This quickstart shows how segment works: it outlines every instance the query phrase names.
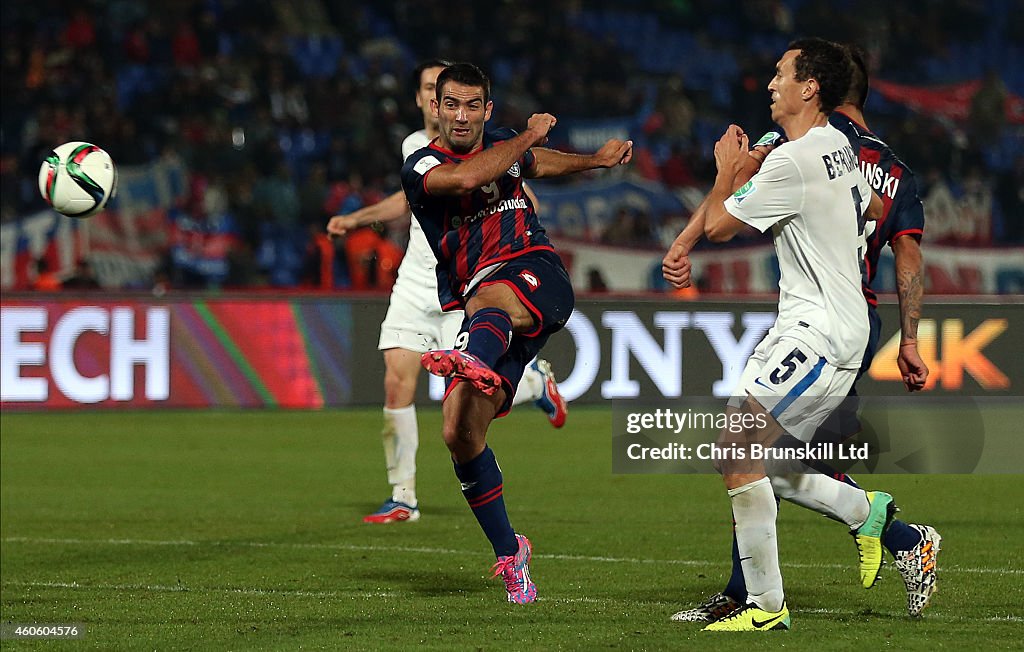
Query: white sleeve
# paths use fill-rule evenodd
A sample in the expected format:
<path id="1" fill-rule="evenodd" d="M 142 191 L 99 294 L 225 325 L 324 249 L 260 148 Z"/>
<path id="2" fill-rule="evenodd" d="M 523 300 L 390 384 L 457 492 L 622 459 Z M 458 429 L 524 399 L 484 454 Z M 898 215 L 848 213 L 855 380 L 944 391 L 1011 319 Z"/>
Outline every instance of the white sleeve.
<path id="1" fill-rule="evenodd" d="M 411 154 L 428 145 L 430 141 L 423 129 L 412 133 L 403 140 L 402 147 L 402 152 L 403 162 L 407 160 Z"/>
<path id="2" fill-rule="evenodd" d="M 724 202 L 725 210 L 737 219 L 757 229 L 762 233 L 778 222 L 799 213 L 803 206 L 803 187 L 802 178 L 795 162 L 788 156 L 779 152 L 772 152 L 766 159 L 757 174 Z"/>

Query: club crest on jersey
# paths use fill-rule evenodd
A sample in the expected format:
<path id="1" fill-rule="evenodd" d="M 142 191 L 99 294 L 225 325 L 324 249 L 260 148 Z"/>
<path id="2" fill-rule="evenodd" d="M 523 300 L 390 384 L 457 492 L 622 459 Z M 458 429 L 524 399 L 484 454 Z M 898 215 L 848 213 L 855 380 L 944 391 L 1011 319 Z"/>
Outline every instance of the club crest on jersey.
<path id="1" fill-rule="evenodd" d="M 754 185 L 752 181 L 749 181 L 736 191 L 733 196 L 733 197 L 738 205 L 740 203 L 754 191 Z"/>
<path id="2" fill-rule="evenodd" d="M 517 178 L 521 176 L 521 172 L 518 160 L 511 166 L 507 172 L 507 174 L 511 176 Z"/>
<path id="3" fill-rule="evenodd" d="M 538 277 L 528 270 L 525 270 L 519 273 L 519 277 L 529 286 L 531 292 L 536 290 L 541 284 L 541 283 Z"/>

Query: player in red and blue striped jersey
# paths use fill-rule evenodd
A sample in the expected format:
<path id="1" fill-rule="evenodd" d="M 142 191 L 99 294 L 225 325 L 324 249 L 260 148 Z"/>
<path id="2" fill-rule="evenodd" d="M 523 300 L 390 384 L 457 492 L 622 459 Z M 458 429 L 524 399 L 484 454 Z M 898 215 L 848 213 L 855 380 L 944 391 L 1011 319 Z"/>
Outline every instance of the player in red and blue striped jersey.
<path id="1" fill-rule="evenodd" d="M 566 271 L 545 234 L 530 200 L 522 188 L 523 178 L 549 177 L 628 163 L 632 156 L 632 141 L 609 140 L 595 155 L 573 155 L 541 147 L 557 121 L 550 114 L 534 114 L 521 135 L 509 130 L 484 130 L 492 110 L 489 79 L 475 65 L 462 63 L 449 66 L 436 79 L 436 98 L 430 102 L 439 119 L 440 134 L 431 144 L 410 155 L 401 171 L 405 195 L 437 258 L 438 294 L 443 310 L 465 309 L 466 317 L 454 349 L 425 352 L 421 362 L 431 373 L 452 379 L 443 402 L 443 434 L 465 497 L 496 553 L 495 576 L 502 575 L 510 602 L 527 603 L 536 600 L 536 586 L 529 577 L 530 542 L 511 528 L 503 501 L 503 477 L 485 437 L 490 421 L 507 413 L 524 367 L 537 354 L 550 335 L 563 327 L 573 311 L 574 294 Z"/>
<path id="2" fill-rule="evenodd" d="M 464 301 L 463 295 L 479 271 L 528 253 L 554 250 L 522 184 L 524 171 L 532 168 L 535 160 L 534 152 L 529 149 L 505 173 L 489 183 L 467 194 L 460 195 L 457 201 L 436 201 L 422 183 L 412 189 L 419 194 L 420 207 L 433 209 L 432 214 L 422 216 L 419 220 L 440 264 L 437 268 L 439 298 L 443 310 L 460 309 Z M 476 155 L 476 151 L 462 154 L 446 149 L 435 141 L 412 155 L 403 170 L 403 177 L 410 176 L 416 181 L 430 174 L 433 168 L 444 163 L 461 163 Z M 516 137 L 516 131 L 504 128 L 483 131 L 481 152 Z"/>

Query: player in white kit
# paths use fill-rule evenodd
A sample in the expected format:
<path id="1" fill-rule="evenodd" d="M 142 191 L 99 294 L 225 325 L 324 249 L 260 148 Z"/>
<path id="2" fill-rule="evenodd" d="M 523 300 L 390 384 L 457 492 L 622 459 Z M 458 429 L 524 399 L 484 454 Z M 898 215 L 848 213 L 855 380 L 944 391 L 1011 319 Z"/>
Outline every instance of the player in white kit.
<path id="1" fill-rule="evenodd" d="M 792 43 L 779 62 L 770 86 L 773 120 L 783 128 L 789 141 L 773 149 L 752 179 L 733 194 L 734 178 L 749 161 L 747 136 L 733 124 L 714 148 L 719 175 L 701 213 L 706 237 L 717 242 L 727 241 L 747 225 L 763 232 L 771 228 L 781 271 L 778 319 L 748 361 L 729 407 L 762 417 L 766 427 L 754 427 L 738 435 L 723 432 L 719 443 L 746 446 L 754 442 L 769 445 L 783 430 L 807 443 L 830 412 L 839 406 L 855 380 L 870 330 L 861 283 L 865 220 L 881 216 L 882 205 L 862 175 L 849 140 L 826 120 L 844 96 L 850 80 L 850 67 L 841 46 L 819 39 L 806 39 Z M 825 514 L 850 526 L 861 555 L 862 572 L 876 575 L 881 564 L 881 538 L 895 510 L 891 496 L 880 492 L 867 492 L 818 473 L 774 473 L 769 481 L 764 462 L 748 459 L 722 462 L 721 469 L 731 500 L 737 542 L 749 602 L 706 626 L 708 631 L 760 631 L 789 628 L 790 620 L 784 597 L 775 530 L 777 507 L 774 494 Z M 683 261 L 665 257 L 666 278 L 684 271 Z"/>
<path id="2" fill-rule="evenodd" d="M 450 348 L 459 332 L 464 316 L 461 311 L 442 312 L 437 294 L 436 260 L 416 219 L 411 219 L 408 248 L 399 269 L 386 316 L 382 323 L 378 347 L 383 353 L 386 368 L 383 440 L 388 480 L 393 492 L 377 511 L 363 518 L 366 523 L 393 523 L 419 520 L 420 515 L 415 489 L 415 458 L 418 445 L 418 429 L 414 399 L 421 368 L 420 356 L 430 350 Z M 514 405 L 531 401 L 546 414 L 555 428 L 564 425 L 567 409 L 547 361 L 536 358 L 526 370 L 515 394 Z M 422 111 L 424 128 L 409 135 L 402 144 L 403 160 L 429 143 L 438 133 L 437 119 L 430 110 L 430 98 L 434 96 L 436 78 L 449 63 L 442 60 L 427 60 L 418 65 L 413 73 L 417 105 Z M 343 216 L 332 217 L 326 229 L 333 236 L 343 236 L 351 230 L 377 222 L 393 221 L 409 215 L 409 209 L 404 192 L 400 190 L 380 202 Z"/>

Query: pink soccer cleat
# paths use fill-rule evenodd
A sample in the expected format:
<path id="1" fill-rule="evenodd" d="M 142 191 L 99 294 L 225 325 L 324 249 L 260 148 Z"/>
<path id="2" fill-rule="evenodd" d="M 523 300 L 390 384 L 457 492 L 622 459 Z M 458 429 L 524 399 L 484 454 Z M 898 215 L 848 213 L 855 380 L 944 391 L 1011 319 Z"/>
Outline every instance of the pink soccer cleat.
<path id="1" fill-rule="evenodd" d="M 487 395 L 493 395 L 501 386 L 501 377 L 477 357 L 471 354 L 455 349 L 428 351 L 421 356 L 421 365 L 431 374 L 444 377 L 453 377 L 469 381 L 475 388 Z"/>
<path id="2" fill-rule="evenodd" d="M 515 555 L 499 557 L 492 567 L 493 577 L 502 576 L 507 591 L 508 601 L 517 604 L 526 604 L 534 602 L 537 596 L 537 589 L 529 574 L 529 564 L 532 554 L 532 547 L 528 539 L 524 535 L 516 534 L 516 538 L 519 544 L 519 549 Z"/>

